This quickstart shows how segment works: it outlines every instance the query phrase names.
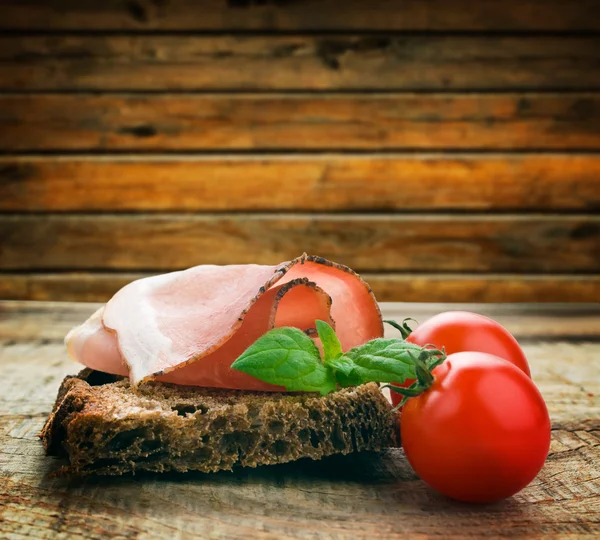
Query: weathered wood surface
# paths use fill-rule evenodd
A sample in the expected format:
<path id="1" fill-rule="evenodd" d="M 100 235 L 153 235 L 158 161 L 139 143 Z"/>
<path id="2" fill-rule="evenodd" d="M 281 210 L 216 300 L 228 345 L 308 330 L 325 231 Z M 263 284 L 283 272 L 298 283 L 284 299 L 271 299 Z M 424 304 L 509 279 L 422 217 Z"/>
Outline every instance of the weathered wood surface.
<path id="1" fill-rule="evenodd" d="M 170 94 L 159 95 L 27 94 L 0 94 L 0 148 L 9 151 L 57 150 L 66 151 L 128 151 L 227 150 L 396 149 L 556 149 L 600 149 L 600 95 L 593 93 L 540 94 L 536 93 L 500 94 Z"/>
<path id="2" fill-rule="evenodd" d="M 74 35 L 48 35 L 0 36 L 0 90 L 101 90 L 106 91 L 149 90 L 375 90 L 596 90 L 600 89 L 600 36 L 536 36 L 454 35 L 286 35 L 282 36 Z"/>
<path id="3" fill-rule="evenodd" d="M 600 206 L 600 0 L 479 0 L 345 0 L 266 1 L 244 0 L 26 0 L 0 0 L 0 215 L 0 246 L 0 298 L 103 300 L 130 276 L 204 262 L 277 261 L 305 248 L 370 271 L 376 292 L 384 299 L 504 301 L 580 301 L 600 296 L 597 210 Z"/>
<path id="4" fill-rule="evenodd" d="M 480 274 L 390 273 L 367 273 L 362 274 L 380 301 L 432 302 L 588 302 L 600 298 L 600 275 L 563 274 L 559 275 Z M 134 272 L 92 272 L 28 273 L 0 273 L 0 300 L 25 300 L 48 301 L 57 300 L 81 302 L 106 302 L 122 287 L 131 281 L 153 274 Z"/>
<path id="5" fill-rule="evenodd" d="M 129 210 L 206 211 L 306 210 L 310 211 L 407 210 L 465 210 L 592 211 L 600 208 L 600 155 L 485 154 L 415 154 L 351 156 L 341 155 L 190 157 L 186 156 L 68 157 L 39 156 L 0 157 L 0 211 L 125 211 Z"/>
<path id="6" fill-rule="evenodd" d="M 593 342 L 598 341 L 598 313 L 600 309 L 598 303 L 566 304 L 520 304 L 434 303 L 384 303 L 387 315 L 391 318 L 402 319 L 409 316 L 421 322 L 439 312 L 459 309 L 476 312 L 494 318 L 523 342 L 576 340 Z M 92 314 L 101 304 L 93 303 L 44 302 L 0 301 L 0 341 L 11 343 L 31 340 L 45 343 L 62 341 L 69 330 Z"/>
<path id="7" fill-rule="evenodd" d="M 600 3 L 596 0 L 506 0 L 500 3 L 495 0 L 454 0 L 450 3 L 446 0 L 372 0 L 367 4 L 362 0 L 306 0 L 299 2 L 288 1 L 218 0 L 153 0 L 87 0 L 83 3 L 67 0 L 4 0 L 0 4 L 0 29 L 41 30 L 119 30 L 142 31 L 156 30 L 199 31 L 234 31 L 238 30 L 267 31 L 372 30 L 480 31 L 484 30 L 507 31 L 551 31 L 600 30 L 600 23 L 597 16 Z"/>
<path id="8" fill-rule="evenodd" d="M 377 270 L 495 272 L 580 272 L 597 273 L 600 269 L 600 215 L 532 215 L 462 216 L 427 214 L 414 216 L 389 214 L 357 215 L 298 214 L 290 216 L 245 214 L 227 215 L 14 215 L 0 215 L 0 270 L 72 269 L 155 270 L 179 269 L 199 264 L 230 264 L 251 260 L 258 264 L 275 264 L 299 256 L 299 249 L 345 264 L 359 271 Z"/>
<path id="9" fill-rule="evenodd" d="M 497 317 L 523 340 L 534 378 L 548 403 L 553 425 L 552 447 L 546 465 L 536 480 L 515 497 L 497 504 L 480 506 L 455 503 L 431 491 L 415 476 L 400 450 L 391 450 L 379 455 L 362 455 L 215 474 L 154 475 L 75 481 L 51 479 L 46 476 L 61 464 L 56 458 L 45 458 L 37 435 L 51 407 L 61 378 L 79 369 L 66 358 L 63 345 L 57 341 L 71 327 L 93 311 L 93 304 L 0 303 L 0 364 L 4 374 L 0 381 L 0 526 L 2 538 L 188 538 L 336 538 L 463 537 L 467 536 L 553 538 L 597 537 L 600 530 L 600 364 L 596 361 L 600 353 L 600 309 L 598 305 L 568 306 L 466 306 Z M 411 315 L 423 318 L 449 306 L 383 304 L 385 317 L 400 318 Z"/>

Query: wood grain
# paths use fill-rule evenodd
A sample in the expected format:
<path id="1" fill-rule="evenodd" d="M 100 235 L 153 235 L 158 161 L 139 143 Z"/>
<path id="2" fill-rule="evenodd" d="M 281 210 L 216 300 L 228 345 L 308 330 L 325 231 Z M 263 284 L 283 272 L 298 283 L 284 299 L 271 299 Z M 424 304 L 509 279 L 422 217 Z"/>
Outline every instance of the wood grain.
<path id="1" fill-rule="evenodd" d="M 139 90 L 361 90 L 496 90 L 589 90 L 600 89 L 600 36 L 542 36 L 536 37 L 480 35 L 323 35 L 250 36 L 36 35 L 0 37 L 0 90 L 107 90 L 116 91 Z"/>
<path id="2" fill-rule="evenodd" d="M 559 94 L 335 94 L 329 95 L 301 94 L 184 94 L 136 95 L 46 94 L 38 95 L 0 94 L 0 148 L 11 151 L 62 150 L 92 151 L 171 150 L 221 150 L 402 149 L 407 148 L 430 149 L 600 149 L 600 94 L 589 93 Z"/>
<path id="3" fill-rule="evenodd" d="M 431 302 L 588 302 L 593 299 L 600 299 L 600 276 L 578 275 L 543 275 L 493 274 L 489 275 L 469 274 L 414 274 L 386 273 L 380 274 L 364 273 L 363 277 L 371 286 L 379 301 Z M 44 273 L 0 274 L 0 300 L 66 301 L 81 302 L 107 302 L 115 292 L 131 281 L 152 274 L 134 273 L 67 272 L 63 273 Z"/>
<path id="4" fill-rule="evenodd" d="M 542 215 L 460 216 L 433 215 L 405 216 L 389 214 L 352 216 L 342 215 L 171 215 L 10 215 L 0 216 L 0 270 L 64 269 L 166 270 L 182 268 L 204 263 L 226 264 L 250 261 L 259 264 L 274 264 L 291 259 L 304 251 L 343 263 L 357 270 L 457 271 L 472 272 L 598 272 L 600 268 L 600 216 L 546 216 Z"/>
<path id="5" fill-rule="evenodd" d="M 84 2 L 73 2 L 69 0 L 4 0 L 0 5 L 0 28 L 27 30 L 133 30 L 137 31 L 158 30 L 215 31 L 253 30 L 257 31 L 374 30 L 396 31 L 403 30 L 459 30 L 550 31 L 599 30 L 600 26 L 597 15 L 600 5 L 597 0 L 579 0 L 575 2 L 560 0 L 507 0 L 501 3 L 494 0 L 455 0 L 451 3 L 444 0 L 372 0 L 367 3 L 360 0 L 306 0 L 298 2 L 204 0 L 200 2 L 189 0 L 169 0 L 165 1 L 137 0 L 130 2 L 119 0 L 88 0 Z"/>
<path id="6" fill-rule="evenodd" d="M 600 530 L 600 384 L 599 343 L 541 342 L 524 344 L 534 378 L 547 402 L 553 425 L 551 453 L 540 475 L 517 496 L 497 504 L 480 506 L 455 503 L 434 493 L 415 477 L 401 450 L 390 450 L 380 455 L 367 454 L 217 474 L 153 475 L 71 481 L 47 478 L 62 462 L 44 456 L 37 435 L 51 407 L 60 378 L 79 369 L 66 358 L 62 343 L 41 343 L 38 338 L 50 329 L 79 323 L 85 307 L 91 314 L 92 305 L 0 303 L 0 342 L 5 323 L 21 330 L 23 340 L 0 344 L 0 362 L 4 375 L 0 382 L 0 516 L 3 534 L 8 537 L 165 538 L 183 536 L 273 539 L 277 538 L 366 539 L 442 536 L 448 538 L 513 535 L 531 538 L 594 538 Z M 539 306 L 487 306 L 479 306 L 506 318 L 512 331 L 529 327 L 569 328 L 569 320 L 578 321 L 573 306 L 563 306 L 567 311 L 540 310 Z M 403 305 L 412 312 L 440 310 L 445 306 Z M 397 317 L 398 306 L 382 305 L 384 317 Z M 598 329 L 598 313 L 582 308 L 590 317 Z"/>
<path id="7" fill-rule="evenodd" d="M 320 156 L 231 156 L 199 157 L 176 156 L 46 157 L 0 157 L 0 211 L 128 211 L 132 210 L 177 211 L 305 210 L 310 211 L 468 210 L 594 211 L 600 208 L 600 155 L 490 154 L 413 154 L 348 156 L 332 154 Z"/>
<path id="8" fill-rule="evenodd" d="M 460 310 L 476 312 L 495 319 L 524 344 L 542 341 L 553 344 L 558 341 L 588 342 L 593 343 L 598 341 L 598 321 L 600 310 L 598 303 L 566 304 L 555 303 L 543 304 L 513 304 L 509 303 L 493 304 L 467 303 L 431 303 L 389 302 L 384 304 L 385 309 L 384 317 L 396 320 L 412 317 L 421 323 L 441 311 Z M 41 343 L 62 342 L 66 334 L 75 326 L 86 320 L 102 304 L 77 302 L 42 302 L 4 301 L 0 300 L 0 345 L 32 341 L 36 347 Z M 570 370 L 566 369 L 558 375 L 567 378 L 573 375 Z M 396 331 L 386 325 L 386 335 L 397 335 Z M 547 359 L 553 359 L 550 354 Z"/>

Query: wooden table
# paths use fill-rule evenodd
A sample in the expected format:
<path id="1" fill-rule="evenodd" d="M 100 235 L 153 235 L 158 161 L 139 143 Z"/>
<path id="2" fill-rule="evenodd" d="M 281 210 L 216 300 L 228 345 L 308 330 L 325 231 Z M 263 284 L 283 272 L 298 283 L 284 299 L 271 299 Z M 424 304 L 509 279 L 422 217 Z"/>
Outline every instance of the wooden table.
<path id="1" fill-rule="evenodd" d="M 77 480 L 51 479 L 46 476 L 59 466 L 59 459 L 45 457 L 37 435 L 50 409 L 62 377 L 79 369 L 67 359 L 61 340 L 70 327 L 82 321 L 95 307 L 90 304 L 0 302 L 0 504 L 0 538 L 270 538 L 360 538 L 497 536 L 580 537 L 600 535 L 600 305 L 483 305 L 466 307 L 493 316 L 511 330 L 522 343 L 531 363 L 533 376 L 548 403 L 553 425 L 553 440 L 547 463 L 537 479 L 518 495 L 497 504 L 478 506 L 453 502 L 427 488 L 414 474 L 400 450 L 390 450 L 382 455 L 361 455 L 212 474 L 137 475 L 132 477 Z M 449 306 L 416 304 L 383 304 L 386 317 L 412 316 L 420 320 Z"/>

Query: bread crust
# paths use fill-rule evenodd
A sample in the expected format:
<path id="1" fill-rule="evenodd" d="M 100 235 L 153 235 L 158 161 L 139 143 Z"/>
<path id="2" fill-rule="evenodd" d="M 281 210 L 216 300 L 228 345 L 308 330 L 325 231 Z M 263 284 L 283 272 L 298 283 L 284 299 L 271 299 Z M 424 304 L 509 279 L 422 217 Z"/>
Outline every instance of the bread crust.
<path id="1" fill-rule="evenodd" d="M 379 451 L 399 444 L 397 416 L 375 383 L 340 390 L 323 397 L 306 393 L 269 393 L 187 387 L 150 381 L 134 389 L 127 379 L 86 369 L 76 376 L 65 378 L 60 387 L 54 408 L 40 435 L 47 454 L 66 457 L 70 463 L 58 472 L 69 475 L 118 475 L 139 471 L 196 471 L 210 472 L 242 466 L 252 467 L 268 464 L 283 463 L 302 458 L 320 459 L 328 455 L 364 451 Z"/>

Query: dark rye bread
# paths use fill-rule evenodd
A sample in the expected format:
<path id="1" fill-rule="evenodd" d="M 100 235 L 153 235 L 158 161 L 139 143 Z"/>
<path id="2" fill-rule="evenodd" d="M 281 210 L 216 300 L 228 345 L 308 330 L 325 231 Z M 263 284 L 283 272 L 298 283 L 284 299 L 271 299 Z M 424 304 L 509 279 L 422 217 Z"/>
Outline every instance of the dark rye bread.
<path id="1" fill-rule="evenodd" d="M 378 451 L 398 444 L 397 417 L 375 383 L 341 390 L 323 397 L 312 394 L 266 393 L 194 388 L 154 382 L 143 384 L 135 391 L 125 379 L 86 369 L 77 376 L 66 378 L 61 385 L 54 408 L 41 434 L 47 454 L 65 456 L 70 463 L 58 473 L 77 475 L 116 475 L 138 471 L 204 471 L 230 470 L 234 467 L 282 463 L 306 457 L 315 459 L 334 454 L 346 454 L 359 451 Z"/>

